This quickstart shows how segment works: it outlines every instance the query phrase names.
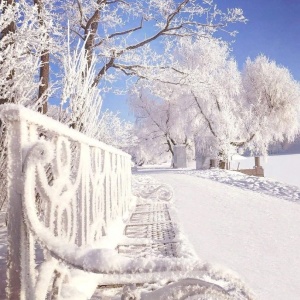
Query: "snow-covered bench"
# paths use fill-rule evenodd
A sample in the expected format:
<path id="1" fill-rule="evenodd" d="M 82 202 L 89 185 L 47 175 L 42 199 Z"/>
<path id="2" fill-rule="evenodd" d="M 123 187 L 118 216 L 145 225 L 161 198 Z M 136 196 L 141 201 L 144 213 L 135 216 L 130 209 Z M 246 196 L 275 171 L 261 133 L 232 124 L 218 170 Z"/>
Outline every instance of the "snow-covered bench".
<path id="1" fill-rule="evenodd" d="M 131 159 L 129 155 L 115 148 L 89 138 L 47 117 L 16 105 L 2 105 L 1 110 L 1 120 L 5 121 L 8 138 L 7 148 L 8 160 L 8 224 L 7 299 L 73 299 L 84 298 L 83 289 L 95 290 L 98 285 L 153 282 L 163 279 L 167 282 L 180 280 L 150 293 L 136 296 L 145 299 L 175 299 L 174 292 L 181 295 L 204 294 L 217 295 L 234 299 L 249 299 L 239 281 L 227 280 L 225 275 L 213 271 L 207 264 L 200 263 L 185 247 L 184 241 L 177 233 L 176 225 L 170 217 L 170 207 L 167 202 L 173 194 L 166 187 L 140 178 L 133 184 L 135 197 L 132 193 Z M 132 299 L 132 289 L 126 288 L 121 299 Z M 144 235 L 148 230 L 157 232 L 151 236 Z M 81 278 L 88 278 L 88 283 Z"/>

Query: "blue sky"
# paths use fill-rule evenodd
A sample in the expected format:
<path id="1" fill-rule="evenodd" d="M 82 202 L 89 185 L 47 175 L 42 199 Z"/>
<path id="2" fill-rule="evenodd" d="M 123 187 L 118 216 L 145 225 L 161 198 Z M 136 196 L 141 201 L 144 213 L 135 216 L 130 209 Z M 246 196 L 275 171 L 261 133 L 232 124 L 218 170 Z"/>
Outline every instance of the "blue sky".
<path id="1" fill-rule="evenodd" d="M 215 3 L 222 9 L 237 7 L 242 8 L 245 16 L 248 20 L 247 24 L 234 24 L 233 28 L 239 31 L 232 46 L 232 54 L 236 59 L 241 70 L 247 57 L 253 58 L 262 53 L 279 64 L 289 69 L 295 79 L 300 81 L 300 0 L 215 0 Z M 104 109 L 108 108 L 114 111 L 120 111 L 120 117 L 133 121 L 133 116 L 130 115 L 126 100 L 126 96 L 119 97 L 110 95 L 110 99 L 105 100 L 103 107 Z"/>
<path id="2" fill-rule="evenodd" d="M 264 54 L 271 59 L 276 61 L 277 63 L 286 67 L 290 70 L 296 80 L 300 80 L 300 0 L 230 0 L 222 1 L 218 1 L 220 7 L 239 7 L 243 9 L 245 17 L 248 19 L 247 25 L 239 24 L 235 26 L 239 32 L 233 45 L 233 53 L 241 69 L 247 57 L 254 58 L 260 53 Z"/>

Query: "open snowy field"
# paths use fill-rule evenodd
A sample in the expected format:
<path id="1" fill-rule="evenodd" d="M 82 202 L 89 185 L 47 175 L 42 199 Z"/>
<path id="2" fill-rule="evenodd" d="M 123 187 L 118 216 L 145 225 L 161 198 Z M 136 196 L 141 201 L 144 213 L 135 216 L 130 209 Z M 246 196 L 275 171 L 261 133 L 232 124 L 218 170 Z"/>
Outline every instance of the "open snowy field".
<path id="1" fill-rule="evenodd" d="M 265 159 L 261 157 L 261 164 L 265 171 L 265 177 L 271 178 L 281 182 L 286 183 L 300 187 L 300 154 L 290 154 L 288 155 L 278 155 L 270 156 Z M 245 168 L 252 168 L 254 165 L 254 158 L 248 156 L 245 160 L 236 161 L 231 165 L 236 168 L 240 162 L 240 169 Z"/>
<path id="2" fill-rule="evenodd" d="M 141 170 L 137 173 L 150 175 L 162 182 L 169 184 L 174 188 L 175 196 L 175 203 L 184 231 L 200 259 L 237 272 L 260 300 L 296 300 L 300 299 L 300 204 L 267 195 L 264 190 L 253 191 L 236 186 L 231 186 L 217 181 L 184 174 L 152 169 L 151 171 Z"/>

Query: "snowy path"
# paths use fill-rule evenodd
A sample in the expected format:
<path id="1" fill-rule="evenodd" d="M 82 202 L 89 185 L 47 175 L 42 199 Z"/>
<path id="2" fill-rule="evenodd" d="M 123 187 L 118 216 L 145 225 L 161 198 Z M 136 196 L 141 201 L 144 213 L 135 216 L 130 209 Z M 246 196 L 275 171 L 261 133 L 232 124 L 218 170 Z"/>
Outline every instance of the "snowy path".
<path id="1" fill-rule="evenodd" d="M 177 174 L 170 172 L 153 172 L 144 173 L 174 187 L 175 195 L 175 202 L 183 228 L 189 240 L 194 247 L 200 259 L 214 263 L 236 271 L 257 296 L 260 300 L 300 300 L 300 205 L 298 204 L 256 192 L 243 189 L 207 179 L 200 178 L 183 174 Z"/>

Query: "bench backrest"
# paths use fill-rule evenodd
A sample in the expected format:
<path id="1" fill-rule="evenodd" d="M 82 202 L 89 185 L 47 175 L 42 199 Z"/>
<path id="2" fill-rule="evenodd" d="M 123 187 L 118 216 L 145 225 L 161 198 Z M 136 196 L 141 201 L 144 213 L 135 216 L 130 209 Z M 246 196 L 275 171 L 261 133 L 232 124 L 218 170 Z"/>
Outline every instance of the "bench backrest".
<path id="1" fill-rule="evenodd" d="M 8 163 L 8 268 L 7 272 L 8 280 L 8 299 L 31 299 L 36 283 L 35 264 L 36 266 L 35 249 L 38 238 L 28 228 L 28 214 L 32 214 L 31 223 L 37 231 L 40 225 L 49 232 L 49 238 L 56 238 L 78 246 L 90 245 L 98 241 L 107 231 L 111 223 L 127 214 L 130 206 L 131 196 L 131 156 L 115 148 L 90 138 L 52 119 L 17 105 L 8 104 L 0 106 L 1 120 L 5 122 L 8 139 L 7 143 Z"/>

